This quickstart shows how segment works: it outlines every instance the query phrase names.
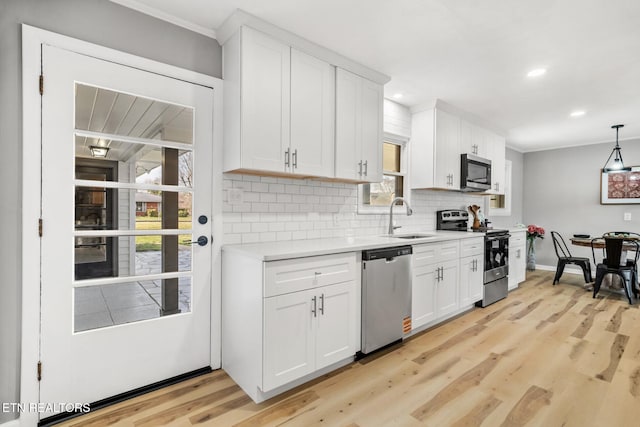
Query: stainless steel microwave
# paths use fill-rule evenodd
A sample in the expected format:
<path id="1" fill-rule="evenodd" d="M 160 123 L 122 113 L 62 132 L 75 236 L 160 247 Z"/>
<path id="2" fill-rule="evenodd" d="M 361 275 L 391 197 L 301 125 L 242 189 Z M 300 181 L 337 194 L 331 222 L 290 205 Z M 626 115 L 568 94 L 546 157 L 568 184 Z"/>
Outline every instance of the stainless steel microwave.
<path id="1" fill-rule="evenodd" d="M 483 158 L 470 154 L 461 154 L 461 171 L 460 182 L 462 191 L 473 192 L 471 191 L 480 192 L 492 189 L 491 188 L 491 160 Z"/>

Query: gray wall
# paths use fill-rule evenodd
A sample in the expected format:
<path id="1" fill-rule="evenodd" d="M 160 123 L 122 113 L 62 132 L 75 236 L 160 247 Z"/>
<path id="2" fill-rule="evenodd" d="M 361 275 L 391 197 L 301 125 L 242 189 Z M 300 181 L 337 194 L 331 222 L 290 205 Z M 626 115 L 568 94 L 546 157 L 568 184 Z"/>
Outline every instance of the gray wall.
<path id="1" fill-rule="evenodd" d="M 2 131 L 0 165 L 0 198 L 2 205 L 0 212 L 0 317 L 0 402 L 17 402 L 19 398 L 21 277 L 21 265 L 32 261 L 21 259 L 20 233 L 21 227 L 21 125 L 22 96 L 21 91 L 21 47 L 20 24 L 24 23 L 69 36 L 216 77 L 221 77 L 221 50 L 217 41 L 104 0 L 0 0 L 0 127 Z M 0 412 L 0 423 L 15 418 L 16 414 L 4 414 Z"/>
<path id="2" fill-rule="evenodd" d="M 523 196 L 524 162 L 524 154 L 508 148 L 506 150 L 506 159 L 512 161 L 511 204 L 511 216 L 489 216 L 492 222 L 494 227 L 512 227 L 516 224 L 523 223 Z"/>
<path id="3" fill-rule="evenodd" d="M 614 145 L 614 141 L 609 143 L 546 151 L 526 153 L 524 157 L 524 224 L 536 224 L 544 227 L 548 234 L 543 240 L 537 239 L 536 246 L 537 264 L 555 266 L 557 261 L 549 231 L 561 232 L 566 240 L 574 234 L 588 234 L 595 236 L 608 231 L 618 231 L 623 230 L 640 232 L 640 205 L 600 205 L 600 172 Z M 620 142 L 625 165 L 632 166 L 640 165 L 640 139 Z M 569 246 L 574 255 L 591 257 L 591 249 Z M 632 221 L 623 221 L 623 215 L 626 211 L 632 213 Z"/>

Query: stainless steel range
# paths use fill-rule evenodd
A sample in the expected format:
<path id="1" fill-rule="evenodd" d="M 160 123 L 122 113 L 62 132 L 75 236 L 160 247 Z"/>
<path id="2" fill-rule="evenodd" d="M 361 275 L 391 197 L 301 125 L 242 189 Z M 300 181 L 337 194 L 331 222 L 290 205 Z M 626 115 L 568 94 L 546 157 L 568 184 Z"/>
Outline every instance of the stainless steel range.
<path id="1" fill-rule="evenodd" d="M 507 230 L 481 228 L 473 231 L 485 232 L 484 275 L 483 300 L 476 303 L 477 306 L 485 307 L 493 303 L 506 297 L 508 293 L 508 260 L 509 234 Z M 463 231 L 465 232 L 470 231 L 468 228 L 468 221 L 469 213 L 463 210 L 445 210 L 441 211 L 437 211 L 437 230 Z"/>

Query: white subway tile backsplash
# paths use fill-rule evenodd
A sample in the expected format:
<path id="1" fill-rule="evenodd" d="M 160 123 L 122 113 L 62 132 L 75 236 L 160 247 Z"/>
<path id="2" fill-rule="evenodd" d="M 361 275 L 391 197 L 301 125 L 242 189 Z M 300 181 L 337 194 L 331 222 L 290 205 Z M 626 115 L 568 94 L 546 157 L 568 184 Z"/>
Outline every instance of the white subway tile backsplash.
<path id="1" fill-rule="evenodd" d="M 269 186 L 269 184 L 261 182 L 253 182 L 251 185 L 251 187 L 252 191 L 257 192 L 268 192 Z"/>
<path id="2" fill-rule="evenodd" d="M 223 192 L 223 227 L 225 244 L 300 239 L 310 239 L 324 237 L 357 236 L 385 234 L 388 223 L 388 212 L 386 208 L 382 214 L 357 214 L 357 185 L 345 183 L 333 183 L 273 177 L 259 177 L 251 175 L 225 174 L 223 181 L 223 189 L 238 188 L 243 190 L 243 204 L 230 204 L 226 198 L 226 191 Z M 485 205 L 484 197 L 464 193 L 429 191 L 412 191 L 411 203 L 415 214 L 408 217 L 403 214 L 396 215 L 397 224 L 402 226 L 402 231 L 434 231 L 436 223 L 435 214 L 437 210 L 453 208 L 463 209 L 472 204 Z"/>
<path id="3" fill-rule="evenodd" d="M 269 184 L 269 192 L 272 193 L 280 193 L 284 192 L 284 190 L 285 186 L 282 184 Z"/>

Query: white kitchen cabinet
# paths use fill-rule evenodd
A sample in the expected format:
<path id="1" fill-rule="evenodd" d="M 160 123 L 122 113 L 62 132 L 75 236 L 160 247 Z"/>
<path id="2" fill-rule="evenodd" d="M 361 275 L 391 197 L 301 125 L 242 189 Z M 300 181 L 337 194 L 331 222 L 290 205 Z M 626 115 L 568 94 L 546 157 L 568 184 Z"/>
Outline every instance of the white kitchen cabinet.
<path id="1" fill-rule="evenodd" d="M 421 327 L 447 315 L 457 310 L 458 306 L 458 271 L 460 247 L 458 240 L 430 243 L 413 246 L 412 263 L 412 330 Z"/>
<path id="2" fill-rule="evenodd" d="M 223 251 L 223 302 L 222 366 L 255 402 L 260 402 L 341 365 L 349 363 L 359 349 L 360 337 L 360 271 L 356 253 L 328 255 L 264 262 L 257 258 L 232 251 Z"/>
<path id="3" fill-rule="evenodd" d="M 490 144 L 489 132 L 485 129 L 479 126 L 462 119 L 460 121 L 460 148 L 461 154 L 470 154 L 485 158 L 487 158 Z"/>
<path id="4" fill-rule="evenodd" d="M 484 267 L 483 263 L 484 257 L 484 238 L 483 237 L 467 239 L 461 241 L 460 276 L 459 282 L 460 302 L 460 307 L 465 307 L 481 300 L 483 296 L 483 279 Z"/>
<path id="5" fill-rule="evenodd" d="M 297 174 L 330 177 L 334 176 L 334 155 L 335 91 L 335 67 L 323 61 L 296 50 L 291 49 L 291 99 L 290 172 Z"/>
<path id="6" fill-rule="evenodd" d="M 334 66 L 297 50 L 249 27 L 241 27 L 240 31 L 226 41 L 223 47 L 225 88 L 224 95 L 225 136 L 224 171 L 259 172 L 284 175 L 289 174 L 309 176 L 333 177 L 334 159 L 334 130 L 335 86 Z"/>
<path id="7" fill-rule="evenodd" d="M 494 133 L 490 133 L 489 136 L 490 140 L 489 153 L 488 157 L 492 162 L 492 189 L 486 193 L 504 195 L 506 187 L 506 177 L 505 168 L 506 164 L 505 153 L 505 138 Z"/>
<path id="8" fill-rule="evenodd" d="M 460 119 L 456 116 L 439 109 L 435 108 L 413 114 L 412 121 L 411 162 L 411 184 L 413 189 L 436 188 L 441 189 L 460 190 Z"/>
<path id="9" fill-rule="evenodd" d="M 324 287 L 266 298 L 264 313 L 265 320 L 264 329 L 264 390 L 271 390 L 354 355 L 356 351 L 356 343 L 353 339 L 353 329 L 356 323 L 352 319 L 356 304 L 356 297 L 352 282 L 348 282 Z"/>
<path id="10" fill-rule="evenodd" d="M 508 289 L 511 290 L 517 288 L 520 283 L 526 280 L 526 229 L 510 231 L 511 236 L 509 239 L 509 266 Z"/>
<path id="11" fill-rule="evenodd" d="M 336 133 L 335 174 L 336 178 L 361 182 L 382 182 L 383 90 L 381 85 L 337 67 L 336 72 Z"/>

